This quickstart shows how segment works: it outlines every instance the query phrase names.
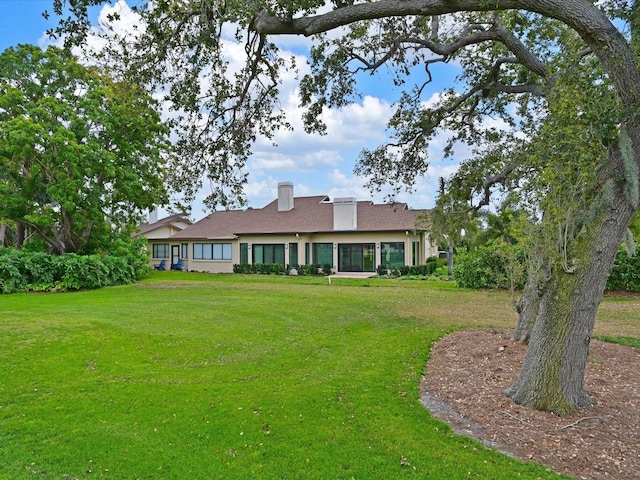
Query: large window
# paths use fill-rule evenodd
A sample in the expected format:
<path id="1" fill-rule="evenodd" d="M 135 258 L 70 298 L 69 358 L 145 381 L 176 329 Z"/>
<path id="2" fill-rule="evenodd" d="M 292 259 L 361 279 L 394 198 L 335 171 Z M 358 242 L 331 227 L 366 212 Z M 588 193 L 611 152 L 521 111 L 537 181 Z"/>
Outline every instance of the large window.
<path id="1" fill-rule="evenodd" d="M 333 243 L 314 243 L 312 246 L 312 263 L 314 264 L 323 265 L 328 264 L 333 266 Z"/>
<path id="2" fill-rule="evenodd" d="M 399 268 L 405 266 L 405 244 L 402 242 L 381 243 L 381 264 L 389 268 Z"/>
<path id="3" fill-rule="evenodd" d="M 193 259 L 198 260 L 232 260 L 232 247 L 231 243 L 194 243 L 193 248 Z"/>
<path id="4" fill-rule="evenodd" d="M 183 243 L 181 246 L 181 258 L 186 259 L 188 258 L 188 245 L 187 243 Z"/>
<path id="5" fill-rule="evenodd" d="M 160 259 L 165 259 L 169 258 L 169 244 L 153 244 L 152 249 L 152 254 L 153 258 Z"/>
<path id="6" fill-rule="evenodd" d="M 285 266 L 285 249 L 283 244 L 252 244 L 253 259 L 253 263 L 258 264 L 269 264 L 276 263 Z"/>

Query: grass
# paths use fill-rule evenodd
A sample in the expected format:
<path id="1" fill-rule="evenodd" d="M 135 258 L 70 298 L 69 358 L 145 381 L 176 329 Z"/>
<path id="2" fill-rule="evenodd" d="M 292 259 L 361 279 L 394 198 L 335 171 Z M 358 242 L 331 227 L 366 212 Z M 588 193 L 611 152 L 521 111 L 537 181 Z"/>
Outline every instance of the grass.
<path id="1" fill-rule="evenodd" d="M 157 479 L 463 479 L 564 478 L 541 466 L 517 461 L 454 433 L 444 423 L 432 418 L 419 402 L 419 382 L 432 343 L 450 330 L 473 327 L 512 327 L 516 319 L 507 293 L 460 290 L 445 282 L 334 279 L 271 277 L 155 272 L 145 281 L 135 285 L 64 294 L 19 294 L 0 297 L 0 479 L 52 478 Z M 638 338 L 638 314 L 632 298 L 605 300 L 598 323 L 603 337 Z M 620 308 L 635 312 L 635 326 L 619 313 Z"/>

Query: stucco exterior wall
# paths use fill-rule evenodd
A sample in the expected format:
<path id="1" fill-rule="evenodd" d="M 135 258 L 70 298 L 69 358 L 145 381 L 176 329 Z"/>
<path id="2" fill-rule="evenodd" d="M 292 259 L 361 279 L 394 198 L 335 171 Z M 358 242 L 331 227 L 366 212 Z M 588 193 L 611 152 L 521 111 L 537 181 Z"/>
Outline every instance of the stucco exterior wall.
<path id="1" fill-rule="evenodd" d="M 193 240 L 149 239 L 149 251 L 153 251 L 152 244 L 169 244 L 170 257 L 174 246 L 178 246 L 183 266 L 189 271 L 217 273 L 233 273 L 233 265 L 241 263 L 240 244 L 248 244 L 248 261 L 252 264 L 252 245 L 272 244 L 285 246 L 285 263 L 289 264 L 289 250 L 290 244 L 297 244 L 298 258 L 298 264 L 307 264 L 318 263 L 312 256 L 312 244 L 317 243 L 328 243 L 333 245 L 333 264 L 334 271 L 338 271 L 339 261 L 338 255 L 339 245 L 360 244 L 375 244 L 375 267 L 383 263 L 381 243 L 403 243 L 405 255 L 404 262 L 407 266 L 413 264 L 413 242 L 419 242 L 419 253 L 415 264 L 423 264 L 429 256 L 438 256 L 438 248 L 423 233 L 406 232 L 378 232 L 374 233 L 348 232 L 333 232 L 310 234 L 280 235 L 243 235 L 233 239 L 199 239 Z M 193 258 L 194 243 L 231 243 L 232 255 L 231 260 L 197 260 Z M 161 259 L 151 257 L 150 262 L 154 265 L 158 264 Z M 167 258 L 167 269 L 175 259 Z M 187 244 L 187 255 L 184 257 L 184 244 Z M 306 244 L 309 244 L 309 259 L 306 255 L 307 251 Z"/>

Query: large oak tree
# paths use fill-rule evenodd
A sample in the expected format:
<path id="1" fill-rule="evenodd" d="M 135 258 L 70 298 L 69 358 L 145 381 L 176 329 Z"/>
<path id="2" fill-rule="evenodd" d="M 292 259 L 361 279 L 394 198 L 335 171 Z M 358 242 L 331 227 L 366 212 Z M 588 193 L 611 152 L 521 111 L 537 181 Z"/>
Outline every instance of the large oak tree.
<path id="1" fill-rule="evenodd" d="M 169 86 L 167 98 L 176 111 L 174 126 L 181 127 L 181 144 L 198 162 L 187 166 L 197 179 L 206 174 L 221 187 L 210 200 L 229 200 L 224 192 L 239 193 L 245 179 L 242 169 L 257 135 L 271 136 L 275 128 L 287 126 L 278 99 L 278 83 L 284 63 L 274 39 L 285 34 L 312 37 L 311 72 L 300 81 L 301 103 L 308 108 L 304 120 L 308 130 L 323 132 L 322 109 L 343 106 L 358 96 L 357 76 L 386 69 L 403 92 L 389 126 L 391 141 L 372 151 L 363 151 L 356 169 L 374 189 L 388 183 L 396 189 L 410 184 L 429 167 L 428 146 L 446 127 L 455 131 L 450 147 L 457 141 L 488 148 L 519 137 L 491 127 L 485 120 L 498 117 L 513 129 L 526 124 L 535 132 L 547 115 L 559 72 L 569 73 L 582 60 L 594 59 L 613 95 L 594 98 L 602 115 L 592 120 L 594 135 L 602 139 L 604 155 L 599 156 L 589 183 L 589 194 L 576 214 L 584 218 L 566 238 L 561 259 L 549 258 L 550 267 L 521 375 L 508 393 L 517 403 L 566 415 L 590 403 L 584 387 L 584 372 L 597 309 L 615 254 L 639 203 L 640 121 L 638 109 L 640 81 L 637 41 L 639 7 L 635 1 L 541 0 L 448 0 L 300 1 L 161 0 L 135 3 L 143 22 L 131 50 L 131 39 L 119 43 L 112 37 L 113 57 L 122 59 L 122 75 L 132 74 L 152 88 Z M 435 63 L 455 61 L 462 70 L 456 90 L 446 90 L 435 105 L 426 104 L 425 87 L 436 73 Z M 229 27 L 235 27 L 236 39 L 245 43 L 246 61 L 242 69 L 229 72 L 227 51 Z M 102 3 L 97 0 L 72 1 L 74 17 L 63 23 L 62 30 L 73 33 L 87 32 L 86 5 Z M 563 64 L 557 59 L 561 52 L 575 52 L 576 58 Z M 570 153 L 563 161 L 572 162 Z"/>
<path id="2" fill-rule="evenodd" d="M 95 67 L 88 68 L 82 65 L 67 51 L 51 46 L 45 52 L 36 46 L 22 45 L 0 53 L 0 222 L 13 221 L 18 230 L 18 247 L 25 241 L 24 231 L 40 239 L 48 249 L 56 253 L 92 253 L 109 248 L 118 234 L 128 238 L 131 229 L 139 223 L 141 213 L 167 201 L 164 182 L 164 165 L 169 148 L 167 127 L 161 122 L 156 103 L 145 91 L 134 84 L 115 81 Z"/>

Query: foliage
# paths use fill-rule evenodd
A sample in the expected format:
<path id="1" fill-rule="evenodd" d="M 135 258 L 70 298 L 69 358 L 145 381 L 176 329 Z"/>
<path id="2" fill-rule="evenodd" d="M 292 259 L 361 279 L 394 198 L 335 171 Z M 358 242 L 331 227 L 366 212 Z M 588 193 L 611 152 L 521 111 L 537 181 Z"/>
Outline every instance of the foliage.
<path id="1" fill-rule="evenodd" d="M 614 290 L 636 292 L 640 292 L 640 252 L 630 256 L 625 250 L 620 250 L 617 255 L 610 275 L 607 282 L 606 290 Z"/>
<path id="2" fill-rule="evenodd" d="M 459 287 L 472 288 L 501 288 L 505 289 L 522 288 L 525 280 L 524 259 L 521 249 L 516 245 L 510 245 L 497 241 L 476 248 L 470 251 L 457 254 L 454 266 L 454 277 Z"/>
<path id="3" fill-rule="evenodd" d="M 316 276 L 321 275 L 320 268 L 322 267 L 318 264 L 299 264 L 296 269 L 299 275 L 310 276 Z"/>
<path id="4" fill-rule="evenodd" d="M 289 274 L 293 268 L 295 269 L 298 275 L 306 276 L 329 275 L 331 274 L 331 266 L 327 264 L 322 266 L 317 264 L 303 265 L 296 265 L 292 266 L 288 265 L 284 266 L 278 263 L 270 264 L 260 263 L 262 264 L 235 264 L 233 267 L 233 273 L 274 275 Z"/>
<path id="5" fill-rule="evenodd" d="M 139 222 L 141 212 L 167 202 L 163 171 L 168 146 L 167 139 L 168 132 L 157 112 L 158 104 L 136 84 L 113 80 L 103 70 L 81 66 L 69 52 L 50 46 L 45 52 L 34 46 L 23 45 L 7 49 L 0 57 L 0 222 L 13 221 L 18 229 L 27 230 L 41 240 L 43 246 L 57 253 L 95 253 L 110 247 L 118 237 L 126 238 Z"/>
<path id="6" fill-rule="evenodd" d="M 254 264 L 233 264 L 233 272 L 243 274 L 254 274 L 273 275 L 277 275 L 281 274 L 288 273 L 288 268 L 285 268 L 282 264 L 274 263 L 258 263 Z"/>
<path id="7" fill-rule="evenodd" d="M 455 187 L 460 187 L 457 176 L 446 181 L 442 176 L 439 180 L 439 189 L 435 207 L 427 214 L 420 217 L 418 221 L 429 233 L 429 237 L 440 243 L 444 243 L 449 253 L 448 274 L 453 276 L 452 265 L 454 248 L 462 246 L 463 242 L 468 242 L 475 236 L 479 229 L 479 221 L 473 209 L 469 208 L 461 195 L 457 195 L 454 191 Z"/>
<path id="8" fill-rule="evenodd" d="M 140 241 L 133 241 L 128 245 L 122 244 L 109 255 L 93 255 L 81 256 L 76 254 L 54 255 L 11 248 L 0 249 L 0 293 L 11 293 L 31 291 L 63 291 L 98 288 L 106 286 L 133 283 L 149 272 L 147 251 L 140 248 Z"/>
<path id="9" fill-rule="evenodd" d="M 390 269 L 383 265 L 379 265 L 376 270 L 377 276 L 406 277 L 417 277 L 424 278 L 436 274 L 437 270 L 445 266 L 446 264 L 446 260 L 436 257 L 431 257 L 426 260 L 425 264 L 419 265 L 407 265 L 397 268 Z"/>
<path id="10" fill-rule="evenodd" d="M 524 266 L 526 262 L 522 254 L 522 249 L 517 246 L 510 246 L 496 242 L 491 242 L 485 246 L 481 246 L 469 251 L 459 253 L 456 257 L 456 263 L 454 267 L 455 278 L 459 286 L 469 288 L 510 288 L 511 283 L 510 278 L 514 278 L 514 284 L 516 288 L 522 288 L 524 279 Z M 606 290 L 636 292 L 640 292 L 640 253 L 630 255 L 622 248 L 618 253 L 606 285 Z"/>

